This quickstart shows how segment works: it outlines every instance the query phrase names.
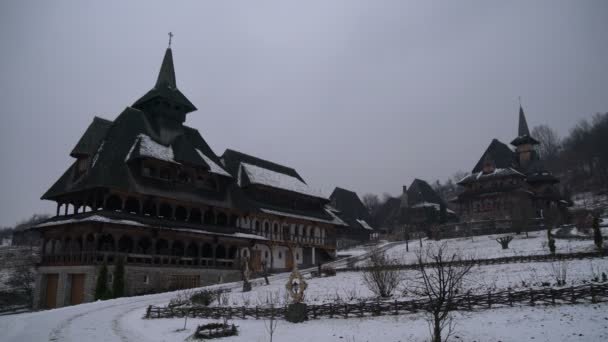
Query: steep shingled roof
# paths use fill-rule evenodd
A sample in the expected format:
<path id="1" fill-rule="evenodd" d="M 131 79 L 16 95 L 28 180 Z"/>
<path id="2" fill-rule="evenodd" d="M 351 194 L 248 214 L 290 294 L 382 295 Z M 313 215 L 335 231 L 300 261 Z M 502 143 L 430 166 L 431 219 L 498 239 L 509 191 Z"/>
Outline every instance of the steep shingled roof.
<path id="1" fill-rule="evenodd" d="M 142 105 L 156 98 L 165 98 L 184 106 L 185 113 L 191 112 L 197 110 L 197 109 L 176 86 L 176 81 L 171 48 L 168 48 L 165 53 L 159 74 L 155 86 L 133 104 L 133 107 L 138 108 L 142 108 Z"/>
<path id="2" fill-rule="evenodd" d="M 422 203 L 434 203 L 442 205 L 445 205 L 444 201 L 441 198 L 425 180 L 415 179 L 407 190 L 408 200 L 408 205 L 411 207 L 417 204 Z"/>
<path id="3" fill-rule="evenodd" d="M 112 126 L 112 121 L 97 117 L 95 117 L 91 123 L 76 145 L 71 152 L 70 156 L 74 157 L 85 156 L 92 156 L 97 150 L 101 141 L 106 134 L 108 130 Z"/>
<path id="4" fill-rule="evenodd" d="M 510 147 L 496 139 L 493 139 L 473 169 L 471 173 L 476 173 L 482 171 L 484 163 L 487 159 L 492 160 L 496 168 L 514 168 L 518 166 L 516 155 Z"/>

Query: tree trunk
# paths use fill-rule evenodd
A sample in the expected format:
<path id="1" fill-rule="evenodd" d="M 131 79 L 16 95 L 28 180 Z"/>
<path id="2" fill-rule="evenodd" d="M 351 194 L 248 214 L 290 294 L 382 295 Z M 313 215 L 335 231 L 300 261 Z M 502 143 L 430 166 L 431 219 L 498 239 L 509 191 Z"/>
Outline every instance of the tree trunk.
<path id="1" fill-rule="evenodd" d="M 440 321 L 439 317 L 435 316 L 434 319 L 434 325 L 433 338 L 433 342 L 442 342 L 441 336 L 441 332 Z"/>

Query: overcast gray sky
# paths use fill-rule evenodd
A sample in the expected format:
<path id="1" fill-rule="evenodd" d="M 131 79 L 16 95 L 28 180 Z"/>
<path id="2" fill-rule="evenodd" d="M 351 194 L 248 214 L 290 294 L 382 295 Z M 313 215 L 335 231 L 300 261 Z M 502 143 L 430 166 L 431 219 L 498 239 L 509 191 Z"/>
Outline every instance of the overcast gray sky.
<path id="1" fill-rule="evenodd" d="M 174 32 L 173 50 L 178 86 L 200 110 L 188 115 L 187 124 L 198 129 L 219 156 L 228 147 L 294 167 L 312 185 L 329 193 L 336 185 L 364 193 L 397 193 L 416 177 L 431 181 L 447 178 L 459 170 L 470 170 L 493 137 L 508 143 L 516 134 L 518 103 L 520 95 L 531 127 L 545 122 L 563 135 L 581 118 L 590 118 L 594 112 L 608 112 L 608 1 L 398 1 L 379 0 L 257 1 L 128 1 L 3 1 L 0 5 L 0 121 L 0 225 L 11 225 L 35 212 L 54 212 L 54 203 L 38 199 L 73 161 L 68 154 L 95 115 L 112 119 L 154 85 L 170 31 Z"/>

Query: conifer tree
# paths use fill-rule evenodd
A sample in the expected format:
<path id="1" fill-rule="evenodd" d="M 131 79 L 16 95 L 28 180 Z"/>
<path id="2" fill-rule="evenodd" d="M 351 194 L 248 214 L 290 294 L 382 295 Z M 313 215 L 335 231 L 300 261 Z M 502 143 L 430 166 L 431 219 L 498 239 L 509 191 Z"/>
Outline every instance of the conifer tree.
<path id="1" fill-rule="evenodd" d="M 104 260 L 99 270 L 99 274 L 98 274 L 95 292 L 95 300 L 102 300 L 109 299 L 111 296 L 110 292 L 107 286 L 108 276 L 108 270 L 107 265 L 105 260 Z"/>
<path id="2" fill-rule="evenodd" d="M 122 257 L 117 257 L 116 262 L 114 275 L 113 288 L 112 290 L 113 294 L 113 298 L 124 297 L 125 278 L 124 280 L 125 271 L 124 266 L 124 261 Z"/>

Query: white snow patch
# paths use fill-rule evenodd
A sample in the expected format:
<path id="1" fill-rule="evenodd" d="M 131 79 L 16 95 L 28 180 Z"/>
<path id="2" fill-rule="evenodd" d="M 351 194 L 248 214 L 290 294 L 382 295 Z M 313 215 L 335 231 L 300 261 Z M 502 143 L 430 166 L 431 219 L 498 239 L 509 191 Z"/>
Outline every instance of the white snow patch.
<path id="1" fill-rule="evenodd" d="M 309 216 L 301 215 L 274 210 L 262 208 L 259 209 L 263 212 L 274 215 L 286 217 L 302 219 L 312 221 L 332 224 L 341 225 L 347 225 L 343 221 L 331 213 L 331 211 L 327 210 L 325 211 L 332 216 L 333 220 L 325 220 L 320 218 Z"/>
<path id="2" fill-rule="evenodd" d="M 140 148 L 138 152 L 142 156 L 149 157 L 155 159 L 172 163 L 180 164 L 174 160 L 173 150 L 171 145 L 165 146 L 156 142 L 152 138 L 145 134 L 139 134 L 136 138 L 131 148 L 125 158 L 125 162 L 129 160 L 134 149 L 138 142 L 140 142 Z"/>
<path id="3" fill-rule="evenodd" d="M 365 229 L 368 230 L 373 230 L 373 228 L 364 220 L 357 219 L 356 221 Z"/>
<path id="4" fill-rule="evenodd" d="M 203 152 L 198 149 L 195 149 L 198 153 L 203 159 L 207 165 L 209 165 L 210 169 L 209 172 L 229 177 L 232 177 L 229 173 L 216 163 L 210 158 L 206 156 Z"/>
<path id="5" fill-rule="evenodd" d="M 241 163 L 241 167 L 247 175 L 251 183 L 263 185 L 267 186 L 299 193 L 314 197 L 325 198 L 320 191 L 313 189 L 299 179 L 291 176 L 254 165 L 246 163 Z"/>

